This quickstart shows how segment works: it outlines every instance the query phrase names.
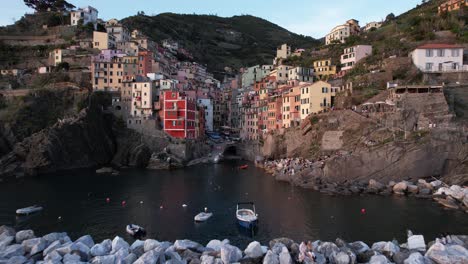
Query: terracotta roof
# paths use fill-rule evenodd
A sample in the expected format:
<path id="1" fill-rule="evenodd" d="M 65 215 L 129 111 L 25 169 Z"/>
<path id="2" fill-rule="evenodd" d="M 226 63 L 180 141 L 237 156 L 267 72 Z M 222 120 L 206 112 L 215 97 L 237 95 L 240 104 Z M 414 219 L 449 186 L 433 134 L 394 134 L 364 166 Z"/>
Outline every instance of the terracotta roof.
<path id="1" fill-rule="evenodd" d="M 417 49 L 448 49 L 459 48 L 463 48 L 463 46 L 451 44 L 447 44 L 441 43 L 440 44 L 436 43 L 429 43 L 418 47 Z"/>

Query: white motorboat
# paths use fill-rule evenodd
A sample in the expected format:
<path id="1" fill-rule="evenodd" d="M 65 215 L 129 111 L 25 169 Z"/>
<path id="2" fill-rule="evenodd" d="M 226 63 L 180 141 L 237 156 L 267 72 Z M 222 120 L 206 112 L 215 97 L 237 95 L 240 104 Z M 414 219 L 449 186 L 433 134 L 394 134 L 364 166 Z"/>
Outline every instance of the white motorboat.
<path id="1" fill-rule="evenodd" d="M 194 220 L 197 222 L 204 222 L 206 221 L 213 216 L 213 213 L 207 212 L 208 208 L 205 208 L 205 212 L 202 212 L 198 214 L 194 217 Z"/>
<path id="2" fill-rule="evenodd" d="M 131 235 L 134 236 L 144 236 L 146 233 L 145 229 L 142 227 L 134 224 L 130 224 L 126 226 L 126 232 Z"/>
<path id="3" fill-rule="evenodd" d="M 21 215 L 27 215 L 35 213 L 43 210 L 44 209 L 40 206 L 36 205 L 28 207 L 19 209 L 16 210 L 16 214 Z"/>
<path id="4" fill-rule="evenodd" d="M 237 204 L 236 217 L 240 226 L 251 229 L 252 228 L 256 227 L 258 222 L 258 216 L 256 213 L 255 207 L 254 203 L 250 202 L 248 203 L 239 203 Z M 243 208 L 239 208 L 240 205 L 249 205 L 254 209 Z"/>

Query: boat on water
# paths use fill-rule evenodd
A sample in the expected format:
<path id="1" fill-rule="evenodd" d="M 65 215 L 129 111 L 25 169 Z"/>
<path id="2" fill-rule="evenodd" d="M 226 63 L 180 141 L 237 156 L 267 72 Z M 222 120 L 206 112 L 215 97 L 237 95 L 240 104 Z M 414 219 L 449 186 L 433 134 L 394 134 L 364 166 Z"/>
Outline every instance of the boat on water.
<path id="1" fill-rule="evenodd" d="M 146 234 L 146 230 L 142 227 L 134 224 L 130 224 L 126 226 L 126 232 L 131 235 L 134 236 L 144 236 Z"/>
<path id="2" fill-rule="evenodd" d="M 16 214 L 21 215 L 27 215 L 35 213 L 43 210 L 44 209 L 40 206 L 36 205 L 28 207 L 24 208 L 21 208 L 16 210 Z"/>
<path id="3" fill-rule="evenodd" d="M 237 206 L 236 213 L 236 217 L 240 226 L 251 229 L 257 226 L 258 220 L 258 214 L 256 213 L 255 204 L 252 202 L 248 202 L 246 203 L 238 203 Z"/>
<path id="4" fill-rule="evenodd" d="M 205 207 L 204 210 L 204 212 L 201 212 L 194 217 L 195 222 L 204 222 L 206 221 L 213 216 L 213 213 L 208 212 L 208 208 Z"/>
<path id="5" fill-rule="evenodd" d="M 246 164 L 238 167 L 240 168 L 238 169 L 244 170 L 248 168 L 248 165 Z"/>

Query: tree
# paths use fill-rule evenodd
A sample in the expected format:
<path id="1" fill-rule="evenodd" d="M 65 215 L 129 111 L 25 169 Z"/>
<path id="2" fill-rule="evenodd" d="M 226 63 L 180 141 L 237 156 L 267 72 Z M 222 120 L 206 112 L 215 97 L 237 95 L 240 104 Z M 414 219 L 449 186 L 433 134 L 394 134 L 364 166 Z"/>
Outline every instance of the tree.
<path id="1" fill-rule="evenodd" d="M 76 7 L 74 5 L 69 3 L 65 0 L 24 0 L 25 5 L 37 11 L 38 12 L 44 12 L 49 10 L 52 11 L 64 11 L 72 9 Z"/>
<path id="2" fill-rule="evenodd" d="M 388 22 L 393 21 L 395 19 L 395 15 L 393 13 L 389 13 L 391 14 L 387 15 L 386 20 L 384 21 Z"/>

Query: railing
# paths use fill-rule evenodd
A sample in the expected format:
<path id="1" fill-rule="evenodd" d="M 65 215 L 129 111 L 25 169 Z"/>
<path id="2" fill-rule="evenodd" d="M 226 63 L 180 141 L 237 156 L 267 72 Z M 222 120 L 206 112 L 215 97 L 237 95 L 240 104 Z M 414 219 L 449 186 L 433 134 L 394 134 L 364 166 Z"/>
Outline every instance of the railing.
<path id="1" fill-rule="evenodd" d="M 463 65 L 463 66 L 455 68 L 448 66 L 450 67 L 444 67 L 440 68 L 436 67 L 431 69 L 427 69 L 425 68 L 421 71 L 428 73 L 442 73 L 459 72 L 468 72 L 468 65 Z"/>

